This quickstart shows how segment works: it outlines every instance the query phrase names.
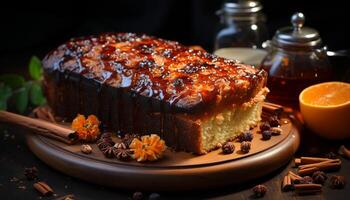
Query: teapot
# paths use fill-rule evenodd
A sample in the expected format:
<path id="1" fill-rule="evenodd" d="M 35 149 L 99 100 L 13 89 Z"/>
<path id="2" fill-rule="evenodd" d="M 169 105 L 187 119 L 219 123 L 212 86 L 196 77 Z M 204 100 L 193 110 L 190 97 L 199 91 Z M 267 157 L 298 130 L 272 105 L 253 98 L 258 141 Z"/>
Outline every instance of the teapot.
<path id="1" fill-rule="evenodd" d="M 267 97 L 269 101 L 292 107 L 296 107 L 298 104 L 298 97 L 300 92 L 305 88 L 311 85 L 318 83 L 332 80 L 332 68 L 327 53 L 327 47 L 323 45 L 321 38 L 317 30 L 308 27 L 304 27 L 305 18 L 303 13 L 297 12 L 291 18 L 292 26 L 278 29 L 271 41 L 267 41 L 264 46 L 267 47 L 267 54 L 261 63 L 260 67 L 267 71 L 269 76 L 267 82 L 267 86 L 270 90 L 270 94 Z M 332 53 L 337 54 L 337 52 Z"/>

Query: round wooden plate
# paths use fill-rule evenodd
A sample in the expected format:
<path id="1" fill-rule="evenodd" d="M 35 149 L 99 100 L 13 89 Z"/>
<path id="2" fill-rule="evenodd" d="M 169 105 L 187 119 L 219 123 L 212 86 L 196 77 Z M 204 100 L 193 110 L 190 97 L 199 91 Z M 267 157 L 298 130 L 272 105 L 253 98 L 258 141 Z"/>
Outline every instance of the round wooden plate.
<path id="1" fill-rule="evenodd" d="M 254 135 L 251 151 L 246 154 L 242 153 L 239 149 L 239 143 L 234 143 L 236 147 L 236 151 L 232 154 L 226 155 L 222 154 L 220 149 L 201 156 L 183 152 L 174 152 L 167 149 L 162 160 L 156 162 L 138 163 L 135 161 L 124 162 L 113 159 L 105 158 L 96 145 L 92 143 L 93 153 L 88 155 L 81 153 L 80 148 L 80 144 L 73 145 L 69 145 L 44 137 L 36 135 L 31 135 L 27 137 L 28 144 L 33 153 L 50 166 L 66 174 L 91 182 L 107 186 L 115 187 L 134 190 L 169 191 L 203 189 L 243 183 L 253 179 L 261 177 L 279 168 L 289 161 L 299 146 L 300 138 L 297 128 L 293 125 L 289 119 L 283 117 L 281 127 L 283 131 L 281 135 L 277 136 L 273 136 L 270 140 L 266 141 L 261 140 L 261 135 L 256 127 L 253 131 Z"/>

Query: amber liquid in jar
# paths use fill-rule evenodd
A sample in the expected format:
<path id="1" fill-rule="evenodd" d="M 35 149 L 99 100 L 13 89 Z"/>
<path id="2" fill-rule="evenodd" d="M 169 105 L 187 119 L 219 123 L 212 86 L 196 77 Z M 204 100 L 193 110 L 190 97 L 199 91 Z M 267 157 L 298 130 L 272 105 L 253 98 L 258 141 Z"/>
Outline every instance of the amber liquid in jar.
<path id="1" fill-rule="evenodd" d="M 299 78 L 289 78 L 277 77 L 269 76 L 267 82 L 267 87 L 269 88 L 270 92 L 267 96 L 267 100 L 270 102 L 277 103 L 286 106 L 296 108 L 298 108 L 298 100 L 300 92 L 307 87 L 318 83 L 324 82 L 329 80 L 328 75 L 324 75 L 324 77 L 322 78 L 307 77 Z"/>
<path id="2" fill-rule="evenodd" d="M 286 74 L 282 74 L 278 73 L 275 67 L 270 65 L 264 65 L 264 62 L 260 67 L 264 69 L 268 73 L 267 86 L 270 90 L 270 92 L 267 96 L 267 100 L 271 102 L 295 108 L 299 108 L 299 95 L 302 90 L 312 85 L 323 82 L 330 81 L 332 77 L 331 71 L 326 67 L 314 68 L 306 66 L 301 67 L 299 64 L 299 68 L 294 68 L 293 75 L 288 77 Z M 284 66 L 281 68 L 288 68 L 292 66 Z M 309 69 L 307 70 L 299 70 L 301 69 Z"/>

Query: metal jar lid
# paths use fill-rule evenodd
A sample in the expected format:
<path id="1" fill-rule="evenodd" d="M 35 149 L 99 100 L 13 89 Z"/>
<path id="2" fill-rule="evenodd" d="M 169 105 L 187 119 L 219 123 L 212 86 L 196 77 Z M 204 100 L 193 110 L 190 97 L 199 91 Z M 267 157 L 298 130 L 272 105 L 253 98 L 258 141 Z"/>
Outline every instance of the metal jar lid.
<path id="1" fill-rule="evenodd" d="M 292 27 L 285 27 L 278 30 L 275 35 L 272 41 L 272 44 L 276 45 L 276 46 L 284 48 L 285 47 L 297 47 L 295 48 L 302 47 L 309 48 L 320 47 L 322 43 L 320 36 L 317 30 L 307 27 L 303 27 L 305 20 L 304 14 L 300 12 L 296 12 L 291 18 Z"/>
<path id="2" fill-rule="evenodd" d="M 228 15 L 232 16 L 239 15 L 244 15 L 256 13 L 262 10 L 262 6 L 260 2 L 256 1 L 238 1 L 236 2 L 228 2 L 224 3 L 221 9 L 216 12 L 217 15 Z"/>

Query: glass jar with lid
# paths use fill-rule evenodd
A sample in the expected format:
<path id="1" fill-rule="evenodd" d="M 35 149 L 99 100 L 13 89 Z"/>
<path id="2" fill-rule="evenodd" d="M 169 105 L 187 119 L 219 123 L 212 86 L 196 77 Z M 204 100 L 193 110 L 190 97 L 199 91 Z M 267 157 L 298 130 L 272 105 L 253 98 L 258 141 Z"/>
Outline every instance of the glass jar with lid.
<path id="1" fill-rule="evenodd" d="M 285 27 L 278 30 L 270 43 L 268 41 L 268 54 L 263 60 L 260 66 L 269 73 L 267 87 L 271 90 L 267 97 L 269 101 L 293 107 L 297 107 L 299 93 L 305 88 L 314 84 L 326 81 L 331 80 L 332 76 L 331 69 L 327 55 L 326 47 L 322 43 L 319 33 L 315 29 L 304 27 L 305 18 L 302 13 L 296 13 L 291 17 L 292 27 Z"/>
<path id="2" fill-rule="evenodd" d="M 235 2 L 228 2 L 224 3 L 221 9 L 217 11 L 217 16 L 219 14 L 222 27 L 218 32 L 215 39 L 215 50 L 217 49 L 229 47 L 237 47 L 260 48 L 262 43 L 268 39 L 268 35 L 267 30 L 265 23 L 265 17 L 262 11 L 262 6 L 260 2 L 256 1 L 241 1 L 243 0 Z"/>

